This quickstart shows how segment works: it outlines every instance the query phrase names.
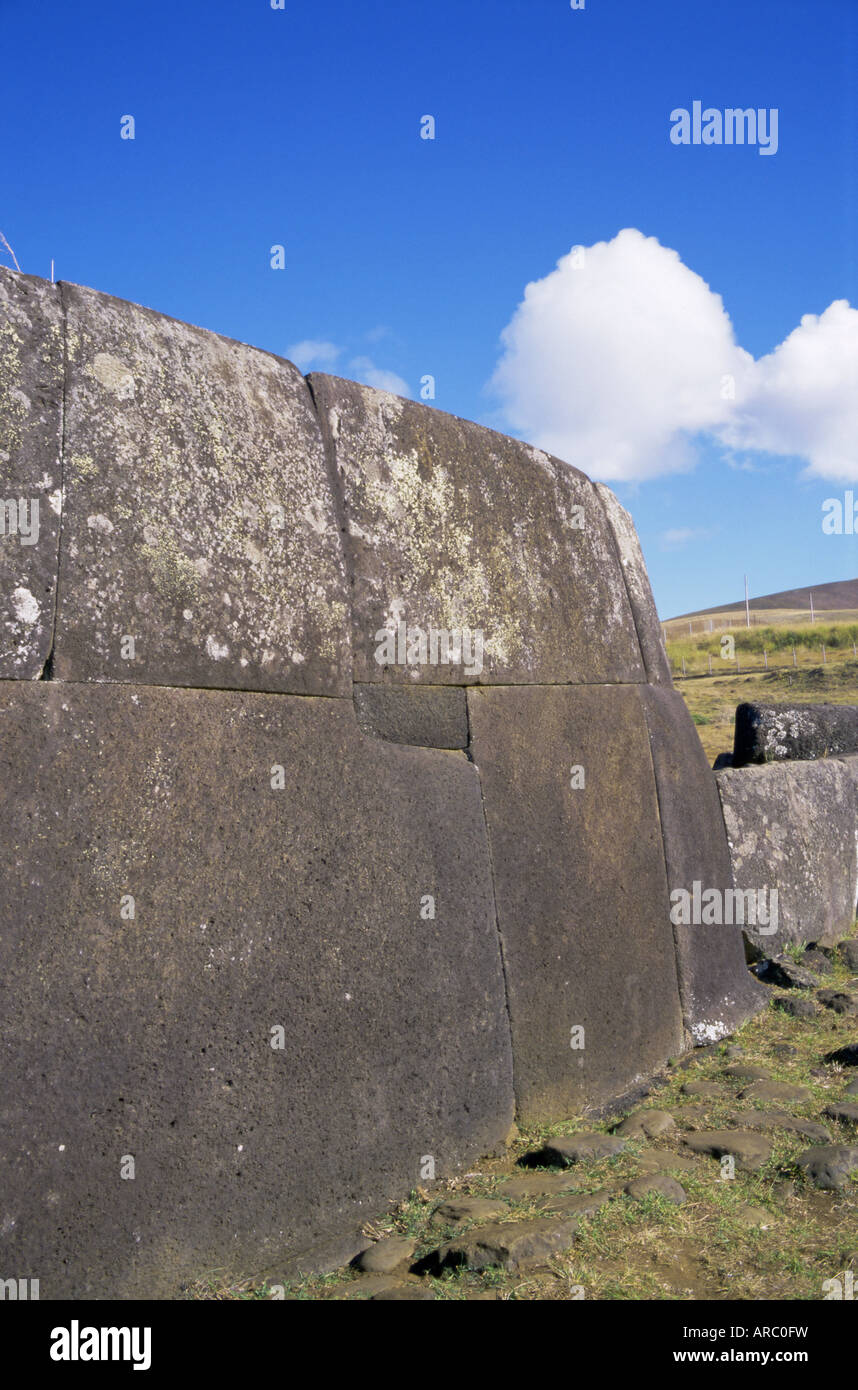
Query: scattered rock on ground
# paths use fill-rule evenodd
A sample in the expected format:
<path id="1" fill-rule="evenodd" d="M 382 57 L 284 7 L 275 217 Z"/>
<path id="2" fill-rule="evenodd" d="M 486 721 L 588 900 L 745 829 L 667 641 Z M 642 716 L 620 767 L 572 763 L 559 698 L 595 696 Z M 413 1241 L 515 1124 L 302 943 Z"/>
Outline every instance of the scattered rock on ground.
<path id="1" fill-rule="evenodd" d="M 801 1154 L 796 1161 L 798 1166 L 806 1173 L 817 1187 L 828 1190 L 839 1190 L 845 1187 L 851 1175 L 858 1170 L 858 1145 L 835 1144 L 831 1145 L 812 1147 Z"/>
<path id="2" fill-rule="evenodd" d="M 687 1195 L 679 1183 L 670 1175 L 662 1173 L 655 1173 L 635 1178 L 625 1185 L 624 1192 L 634 1199 L 639 1201 L 652 1194 L 661 1195 L 674 1205 L 683 1205 L 687 1199 Z"/>
<path id="3" fill-rule="evenodd" d="M 700 1166 L 696 1159 L 687 1155 L 672 1153 L 666 1150 L 652 1149 L 645 1152 L 639 1156 L 639 1163 L 644 1172 L 649 1172 L 666 1170 L 687 1171 L 699 1171 Z"/>
<path id="4" fill-rule="evenodd" d="M 725 1087 L 716 1081 L 704 1080 L 692 1080 L 681 1087 L 682 1094 L 701 1099 L 714 1099 L 721 1098 L 728 1094 Z"/>
<path id="5" fill-rule="evenodd" d="M 436 1208 L 431 1217 L 432 1224 L 458 1225 L 473 1220 L 487 1221 L 505 1215 L 509 1209 L 505 1201 L 483 1198 L 464 1198 L 445 1202 Z"/>
<path id="6" fill-rule="evenodd" d="M 772 1154 L 772 1144 L 758 1133 L 747 1130 L 722 1130 L 720 1131 L 702 1131 L 683 1136 L 683 1143 L 695 1152 L 709 1154 L 719 1159 L 727 1155 L 731 1155 L 735 1158 L 736 1167 L 744 1171 L 758 1171 Z"/>
<path id="7" fill-rule="evenodd" d="M 724 1068 L 724 1074 L 732 1079 L 747 1082 L 772 1080 L 770 1071 L 761 1066 L 741 1063 Z"/>
<path id="8" fill-rule="evenodd" d="M 515 1222 L 499 1223 L 475 1228 L 441 1246 L 436 1253 L 434 1263 L 439 1268 L 466 1267 L 474 1271 L 497 1266 L 509 1271 L 530 1265 L 544 1263 L 552 1257 L 569 1249 L 574 1242 L 578 1221 L 564 1217 L 549 1217 Z"/>
<path id="9" fill-rule="evenodd" d="M 787 1059 L 799 1056 L 798 1049 L 787 1044 L 774 1044 L 771 1049 L 773 1055 L 780 1059 Z M 794 996 L 784 996 L 788 998 L 794 998 Z"/>
<path id="10" fill-rule="evenodd" d="M 802 959 L 802 966 L 815 972 L 821 974 L 830 974 L 833 968 L 830 960 L 825 953 L 809 947 L 803 954 Z"/>
<path id="11" fill-rule="evenodd" d="M 817 990 L 816 998 L 826 1007 L 841 1015 L 858 1015 L 858 998 L 851 994 L 841 991 L 829 989 Z"/>
<path id="12" fill-rule="evenodd" d="M 809 944 L 809 949 L 821 954 L 830 960 L 838 956 L 841 937 L 835 934 L 831 934 Z"/>
<path id="13" fill-rule="evenodd" d="M 768 1132 L 780 1129 L 797 1134 L 804 1138 L 821 1143 L 831 1142 L 831 1134 L 825 1127 L 814 1121 L 797 1118 L 781 1110 L 758 1111 L 758 1110 L 731 1113 L 729 1123 L 737 1127 Z"/>
<path id="14" fill-rule="evenodd" d="M 753 973 L 765 983 L 787 989 L 794 988 L 814 988 L 818 983 L 817 977 L 810 971 L 796 964 L 785 954 L 776 957 L 765 959 L 752 967 Z"/>
<path id="15" fill-rule="evenodd" d="M 858 1078 L 849 1083 L 845 1089 L 845 1095 L 858 1095 Z"/>
<path id="16" fill-rule="evenodd" d="M 657 1110 L 641 1110 L 629 1116 L 613 1129 L 614 1134 L 629 1138 L 656 1138 L 675 1129 L 676 1125 L 672 1115 L 666 1112 Z"/>
<path id="17" fill-rule="evenodd" d="M 858 1103 L 840 1102 L 827 1105 L 823 1113 L 826 1117 L 840 1123 L 858 1125 Z"/>
<path id="18" fill-rule="evenodd" d="M 557 1137 L 546 1142 L 541 1150 L 530 1156 L 529 1161 L 537 1165 L 568 1165 L 579 1162 L 595 1161 L 621 1153 L 626 1148 L 626 1141 L 622 1138 L 595 1132 L 583 1132 L 575 1134 Z"/>
<path id="19" fill-rule="evenodd" d="M 677 1108 L 676 1113 L 677 1123 L 690 1127 L 705 1125 L 710 1122 L 710 1109 L 705 1105 L 690 1105 Z"/>
<path id="20" fill-rule="evenodd" d="M 778 995 L 773 998 L 772 1006 L 795 1018 L 802 1019 L 810 1019 L 816 1017 L 818 1010 L 813 1000 L 803 995 Z"/>
<path id="21" fill-rule="evenodd" d="M 840 954 L 841 958 L 849 970 L 858 972 L 858 939 L 844 940 L 840 945 Z"/>
<path id="22" fill-rule="evenodd" d="M 812 1092 L 805 1087 L 771 1080 L 758 1080 L 740 1092 L 740 1099 L 761 1103 L 803 1104 L 813 1100 Z"/>
<path id="23" fill-rule="evenodd" d="M 367 1273 L 380 1274 L 389 1274 L 410 1264 L 416 1248 L 416 1241 L 410 1238 L 394 1236 L 381 1239 L 360 1254 L 354 1262 L 357 1268 Z"/>

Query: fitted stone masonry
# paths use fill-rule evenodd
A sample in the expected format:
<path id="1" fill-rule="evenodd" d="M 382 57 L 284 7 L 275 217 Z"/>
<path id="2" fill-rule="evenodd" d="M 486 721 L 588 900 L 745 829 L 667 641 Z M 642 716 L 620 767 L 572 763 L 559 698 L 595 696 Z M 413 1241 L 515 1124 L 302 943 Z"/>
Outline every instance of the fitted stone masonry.
<path id="1" fill-rule="evenodd" d="M 631 519 L 608 490 L 533 447 L 419 404 L 329 376 L 303 376 L 285 360 L 90 290 L 0 271 L 0 497 L 40 502 L 37 544 L 8 529 L 0 539 L 0 1018 L 0 1276 L 38 1274 L 42 1298 L 168 1297 L 210 1269 L 276 1279 L 354 1254 L 364 1221 L 417 1186 L 442 1181 L 504 1143 L 514 1119 L 545 1123 L 618 1099 L 684 1047 L 727 1034 L 758 1006 L 737 929 L 673 929 L 668 894 L 675 887 L 730 885 L 730 863 L 719 799 L 666 663 L 649 583 Z M 434 663 L 421 643 L 433 631 L 449 635 L 448 661 Z M 466 660 L 463 632 L 479 642 L 480 662 Z"/>

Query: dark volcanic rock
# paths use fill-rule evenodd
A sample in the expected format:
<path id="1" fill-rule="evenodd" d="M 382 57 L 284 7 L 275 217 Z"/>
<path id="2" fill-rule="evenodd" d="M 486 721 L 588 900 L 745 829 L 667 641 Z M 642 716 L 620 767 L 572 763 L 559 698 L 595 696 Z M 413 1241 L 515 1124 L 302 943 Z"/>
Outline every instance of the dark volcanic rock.
<path id="1" fill-rule="evenodd" d="M 768 705 L 756 703 L 741 703 L 736 712 L 734 743 L 734 766 L 741 767 L 751 764 L 787 760 L 812 760 L 846 754 L 858 754 L 858 710 L 855 706 L 827 704 L 809 705 Z"/>
<path id="2" fill-rule="evenodd" d="M 61 452 L 63 381 L 62 309 L 59 286 L 0 267 L 0 678 L 39 679 L 51 649 L 56 594 L 58 541 L 62 495 Z"/>
<path id="3" fill-rule="evenodd" d="M 772 1003 L 774 1007 L 793 1017 L 803 1019 L 812 1019 L 817 1015 L 818 1010 L 813 1000 L 804 995 L 781 995 L 773 998 Z"/>
<path id="4" fill-rule="evenodd" d="M 6 1165 L 4 1192 L 14 1187 L 17 1222 L 4 1241 L 11 1265 L 41 1271 L 43 1298 L 172 1297 L 182 1279 L 198 1278 L 201 1265 L 284 1269 L 286 1256 L 331 1243 L 350 1260 L 367 1213 L 419 1183 L 422 1154 L 434 1154 L 441 1177 L 502 1144 L 514 1114 L 509 1033 L 478 774 L 463 755 L 368 740 L 358 729 L 351 701 L 131 686 L 18 681 L 0 684 L 0 813 L 6 857 L 0 887 L 4 1142 L 8 1154 L 29 1154 Z M 136 1154 L 139 1180 L 121 1182 L 119 1159 Z M 421 894 L 436 893 L 435 920 L 420 920 Z M 270 785 L 273 764 L 286 768 L 282 791 Z M 289 1213 L 290 1245 L 285 1249 L 278 1213 Z M 272 1046 L 275 1025 L 283 1028 L 283 1049 Z M 218 1153 L 215 1202 L 211 1167 Z"/>
<path id="5" fill-rule="evenodd" d="M 823 1112 L 826 1117 L 840 1123 L 852 1125 L 858 1124 L 858 1103 L 839 1102 L 828 1105 Z"/>
<path id="6" fill-rule="evenodd" d="M 352 620 L 355 680 L 374 683 L 485 684 L 638 682 L 647 679 L 614 536 L 595 485 L 577 470 L 528 445 L 430 407 L 335 377 L 313 373 L 308 379 L 341 488 L 347 563 L 353 577 Z M 485 646 L 479 670 L 467 668 L 464 651 L 449 665 L 379 663 L 377 633 L 402 622 L 426 634 L 431 630 L 483 632 Z"/>
<path id="7" fill-rule="evenodd" d="M 707 1154 L 719 1158 L 730 1155 L 734 1157 L 736 1168 L 746 1171 L 758 1171 L 772 1154 L 772 1145 L 757 1133 L 746 1130 L 724 1130 L 722 1131 L 703 1131 L 684 1136 L 682 1142 L 695 1152 Z"/>
<path id="8" fill-rule="evenodd" d="M 665 1198 L 674 1205 L 683 1205 L 687 1200 L 687 1195 L 681 1185 L 669 1175 L 660 1173 L 655 1173 L 637 1178 L 626 1184 L 624 1190 L 626 1194 L 639 1201 L 650 1195 L 659 1195 Z"/>
<path id="9" fill-rule="evenodd" d="M 309 390 L 297 367 L 272 355 L 91 290 L 63 285 L 68 320 L 63 533 L 54 672 L 61 679 L 351 696 L 349 594 L 336 507 L 320 429 Z"/>
<path id="10" fill-rule="evenodd" d="M 732 1113 L 729 1117 L 729 1123 L 740 1128 L 770 1132 L 781 1129 L 820 1143 L 830 1142 L 831 1133 L 823 1126 L 813 1121 L 798 1118 L 780 1110 L 751 1110 Z"/>
<path id="11" fill-rule="evenodd" d="M 736 889 L 754 896 L 745 902 L 770 909 L 772 888 L 778 891 L 777 920 L 746 922 L 743 930 L 755 953 L 778 956 L 790 942 L 804 943 L 847 931 L 854 920 L 858 855 L 852 827 L 858 819 L 858 770 L 855 760 L 781 763 L 763 767 L 736 768 L 717 773 L 715 778 L 721 797 Z"/>
<path id="12" fill-rule="evenodd" d="M 858 996 L 838 990 L 829 989 L 827 990 L 817 990 L 816 997 L 820 1003 L 832 1011 L 842 1015 L 858 1015 Z"/>
<path id="13" fill-rule="evenodd" d="M 535 1165 L 553 1166 L 596 1161 L 619 1154 L 626 1148 L 625 1139 L 596 1132 L 582 1132 L 547 1140 L 542 1149 L 530 1156 L 530 1161 Z"/>
<path id="14" fill-rule="evenodd" d="M 810 1148 L 798 1157 L 797 1164 L 810 1178 L 817 1187 L 830 1190 L 838 1190 L 844 1188 L 852 1175 L 858 1170 L 858 1145 L 835 1144 Z"/>
<path id="15" fill-rule="evenodd" d="M 469 688 L 471 753 L 480 774 L 495 875 L 495 888 L 515 1052 L 517 1111 L 526 1124 L 549 1122 L 578 1106 L 613 1100 L 682 1049 L 682 1026 L 656 789 L 640 692 L 629 686 Z M 585 786 L 572 787 L 569 772 L 575 767 L 584 768 Z"/>
<path id="16" fill-rule="evenodd" d="M 629 1116 L 614 1128 L 613 1133 L 625 1138 L 656 1138 L 675 1129 L 675 1121 L 669 1113 L 657 1110 L 641 1110 Z"/>
<path id="17" fill-rule="evenodd" d="M 475 1270 L 498 1266 L 509 1271 L 545 1262 L 570 1248 L 574 1242 L 578 1221 L 560 1216 L 512 1222 L 498 1223 L 473 1229 L 440 1247 L 434 1261 L 436 1268 L 454 1268 L 460 1266 Z"/>
<path id="18" fill-rule="evenodd" d="M 708 890 L 730 891 L 733 885 L 729 846 L 725 836 L 717 787 L 681 694 L 672 690 L 653 686 L 643 689 L 643 704 L 649 735 L 663 832 L 669 891 L 692 892 L 695 881 Z M 717 1043 L 766 1005 L 765 993 L 746 969 L 741 928 L 737 926 L 672 923 L 684 1024 L 696 1045 Z"/>
<path id="19" fill-rule="evenodd" d="M 371 685 L 355 685 L 354 700 L 359 725 L 367 733 L 393 742 L 450 749 L 465 749 L 468 744 L 468 723 L 465 690 L 460 688 L 420 686 L 406 688 Z"/>
<path id="20" fill-rule="evenodd" d="M 763 960 L 753 967 L 755 974 L 767 984 L 785 988 L 808 989 L 816 987 L 819 983 L 817 977 L 811 972 L 798 965 L 784 954 L 777 957 Z"/>

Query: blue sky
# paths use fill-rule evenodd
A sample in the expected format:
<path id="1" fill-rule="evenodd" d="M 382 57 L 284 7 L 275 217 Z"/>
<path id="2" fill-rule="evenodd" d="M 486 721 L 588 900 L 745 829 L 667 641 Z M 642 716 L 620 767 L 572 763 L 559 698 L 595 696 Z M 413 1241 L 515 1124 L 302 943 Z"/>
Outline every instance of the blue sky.
<path id="1" fill-rule="evenodd" d="M 636 362 L 660 357 L 633 337 L 652 320 L 686 359 L 684 293 L 694 276 L 706 283 L 700 316 L 715 323 L 718 295 L 745 363 L 771 355 L 808 314 L 821 316 L 835 300 L 856 305 L 856 119 L 858 0 L 723 0 L 717 7 L 683 0 L 590 0 L 578 11 L 565 0 L 435 0 L 428 4 L 292 0 L 276 11 L 268 0 L 123 0 L 39 5 L 0 0 L 4 53 L 4 171 L 0 223 L 26 272 L 80 282 L 284 355 L 306 340 L 324 343 L 339 375 L 401 380 L 416 397 L 424 374 L 436 377 L 436 407 L 534 438 L 554 411 L 568 461 L 598 475 L 601 443 L 587 450 L 567 400 L 578 401 L 591 331 L 607 331 L 607 363 L 594 406 L 600 439 L 631 441 L 632 458 L 607 477 L 637 522 L 662 617 L 739 597 L 746 569 L 755 593 L 855 576 L 855 536 L 822 534 L 822 502 L 849 487 L 847 375 L 832 387 L 832 362 L 856 341 L 852 313 L 749 378 L 739 439 L 724 443 L 725 423 L 684 428 L 684 471 L 664 472 L 633 457 L 644 406 Z M 711 108 L 778 109 L 778 149 L 768 157 L 750 145 L 674 145 L 670 113 L 698 99 Z M 540 310 L 516 343 L 515 406 L 490 386 L 503 352 L 501 340 L 530 282 L 547 281 L 549 323 Z M 588 307 L 597 329 L 582 324 L 575 280 L 568 303 L 551 273 L 572 247 L 608 244 Z M 697 394 L 730 350 L 706 343 L 692 388 Z M 657 425 L 670 429 L 677 387 L 670 378 Z M 641 241 L 615 239 L 627 227 L 657 241 L 637 260 Z M 551 365 L 553 394 L 544 408 L 539 386 L 545 361 Z M 285 246 L 286 270 L 271 269 L 270 247 Z M 120 118 L 134 115 L 135 140 L 120 140 Z M 420 139 L 421 116 L 437 121 L 434 141 Z M 618 275 L 638 310 L 611 294 Z M 622 374 L 611 367 L 614 349 L 631 354 Z M 790 414 L 797 392 L 803 400 L 797 425 Z"/>

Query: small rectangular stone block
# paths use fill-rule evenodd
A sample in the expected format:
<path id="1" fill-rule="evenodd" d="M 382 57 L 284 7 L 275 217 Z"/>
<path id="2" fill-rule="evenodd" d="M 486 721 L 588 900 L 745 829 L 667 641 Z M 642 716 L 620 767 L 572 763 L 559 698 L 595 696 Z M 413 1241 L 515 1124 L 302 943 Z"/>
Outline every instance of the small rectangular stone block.
<path id="1" fill-rule="evenodd" d="M 526 1124 L 550 1122 L 619 1096 L 681 1049 L 683 1038 L 674 949 L 655 786 L 639 689 L 624 686 L 520 688 L 468 691 L 472 754 L 480 772 L 489 833 L 512 1028 L 518 1118 Z"/>
<path id="2" fill-rule="evenodd" d="M 460 688 L 419 686 L 408 688 L 372 685 L 354 685 L 354 699 L 359 726 L 373 736 L 394 742 L 450 749 L 465 749 L 469 745 L 468 722 L 465 690 Z"/>
<path id="3" fill-rule="evenodd" d="M 352 701 L 110 685 L 12 682 L 0 684 L 0 822 L 4 827 L 4 871 L 0 883 L 0 1015 L 3 1019 L 0 1185 L 7 1217 L 0 1238 L 3 1268 L 40 1277 L 42 1298 L 178 1297 L 180 1286 L 216 1268 L 231 1276 L 289 1277 L 321 1247 L 356 1254 L 361 1224 L 420 1184 L 446 1178 L 502 1144 L 514 1117 L 510 1042 L 478 774 L 464 755 L 368 740 L 357 728 Z"/>
<path id="4" fill-rule="evenodd" d="M 0 678 L 39 679 L 49 656 L 52 642 L 56 596 L 58 541 L 62 492 L 61 439 L 62 428 L 63 360 L 62 310 L 58 290 L 43 280 L 0 268 Z"/>
<path id="5" fill-rule="evenodd" d="M 68 321 L 68 388 L 65 435 L 66 494 L 55 662 L 57 678 L 335 695 L 350 694 L 348 597 L 341 543 L 320 431 L 307 386 L 295 366 L 272 355 L 90 290 L 63 285 Z"/>
<path id="6" fill-rule="evenodd" d="M 579 471 L 523 443 L 420 404 L 344 380 L 313 373 L 309 379 L 342 493 L 347 561 L 353 578 L 354 677 L 359 682 L 405 684 L 539 684 L 645 680 L 645 674 L 614 538 L 595 486 Z M 432 641 L 432 633 L 450 634 L 455 643 L 448 662 L 446 640 Z M 480 634 L 478 659 L 465 634 Z"/>

